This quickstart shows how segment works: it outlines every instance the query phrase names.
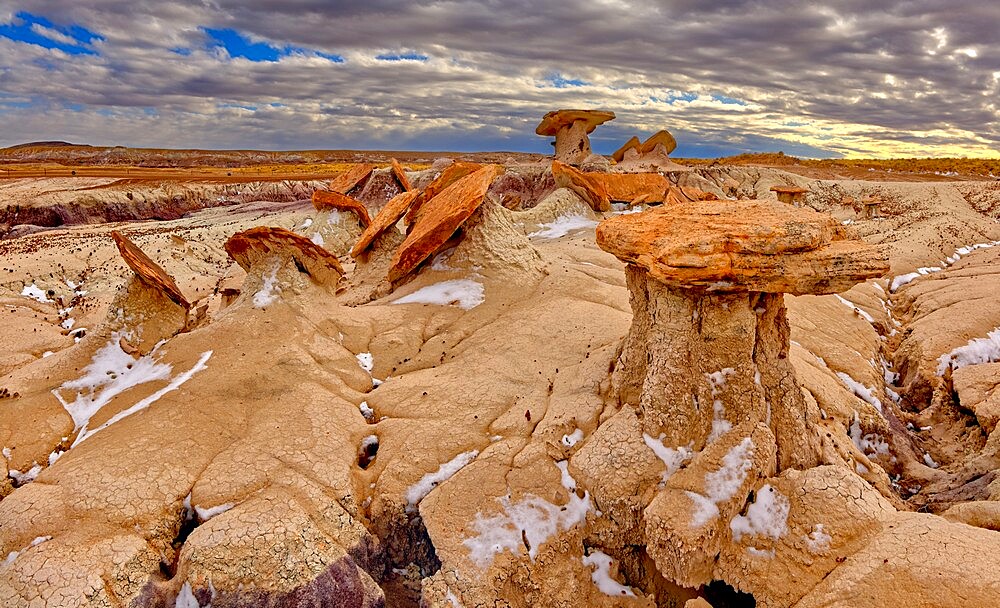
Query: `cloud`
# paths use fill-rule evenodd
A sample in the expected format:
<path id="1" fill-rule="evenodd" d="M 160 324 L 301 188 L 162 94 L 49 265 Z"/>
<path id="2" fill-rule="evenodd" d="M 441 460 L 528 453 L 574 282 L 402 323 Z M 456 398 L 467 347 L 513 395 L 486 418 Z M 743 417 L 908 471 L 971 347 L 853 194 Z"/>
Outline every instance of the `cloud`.
<path id="1" fill-rule="evenodd" d="M 840 0 L 819 4 L 802 0 L 677 0 L 667 3 L 650 0 L 482 3 L 470 0 L 411 2 L 388 0 L 353 2 L 230 0 L 191 4 L 121 0 L 28 0 L 15 6 L 0 0 L 0 24 L 29 14 L 35 42 L 0 34 L 0 145 L 43 139 L 73 139 L 90 143 L 164 146 L 299 148 L 328 147 L 367 148 L 552 150 L 533 130 L 544 112 L 561 106 L 612 109 L 619 117 L 593 133 L 595 150 L 611 152 L 629 137 L 668 128 L 678 136 L 678 155 L 770 150 L 811 156 L 1000 155 L 1000 120 L 995 99 L 1000 95 L 1000 5 L 979 0 L 892 0 L 880 3 Z M 31 103 L 4 104 L 4 95 Z"/>

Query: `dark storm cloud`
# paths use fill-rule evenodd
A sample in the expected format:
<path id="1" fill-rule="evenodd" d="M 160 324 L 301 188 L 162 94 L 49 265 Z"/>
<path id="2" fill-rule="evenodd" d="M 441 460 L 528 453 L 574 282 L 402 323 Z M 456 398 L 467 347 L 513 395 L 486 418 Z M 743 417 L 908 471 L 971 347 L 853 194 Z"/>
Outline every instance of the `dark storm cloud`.
<path id="1" fill-rule="evenodd" d="M 979 0 L 866 2 L 708 1 L 486 1 L 246 2 L 178 3 L 131 1 L 0 0 L 0 24 L 22 13 L 41 16 L 60 26 L 80 26 L 103 37 L 92 44 L 94 55 L 73 55 L 0 37 L 0 94 L 33 100 L 30 108 L 0 105 L 0 116 L 15 127 L 0 133 L 0 145 L 29 139 L 66 138 L 61 129 L 89 142 L 169 145 L 285 147 L 374 147 L 550 149 L 532 130 L 543 112 L 556 107 L 600 107 L 615 110 L 620 118 L 595 133 L 595 148 L 608 152 L 630 135 L 667 127 L 677 132 L 684 152 L 781 149 L 809 154 L 989 154 L 1000 141 L 997 101 L 1000 85 L 1000 4 Z M 275 61 L 257 61 L 231 56 L 205 33 L 228 29 L 261 48 L 286 49 Z M 343 56 L 344 64 L 322 56 Z"/>

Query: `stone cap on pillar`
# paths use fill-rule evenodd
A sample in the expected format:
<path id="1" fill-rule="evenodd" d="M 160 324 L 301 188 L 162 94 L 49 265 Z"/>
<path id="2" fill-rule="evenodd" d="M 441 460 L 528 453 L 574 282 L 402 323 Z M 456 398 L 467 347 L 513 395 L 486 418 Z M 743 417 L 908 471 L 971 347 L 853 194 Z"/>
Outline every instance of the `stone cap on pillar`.
<path id="1" fill-rule="evenodd" d="M 670 286 L 724 293 L 755 292 L 802 294 L 828 294 L 842 292 L 858 283 L 883 276 L 890 269 L 885 251 L 865 242 L 847 239 L 843 227 L 829 215 L 772 201 L 744 200 L 740 201 L 698 201 L 666 205 L 641 213 L 616 216 L 603 221 L 597 228 L 597 244 L 623 261 L 644 268 L 650 276 Z"/>
<path id="2" fill-rule="evenodd" d="M 677 146 L 677 142 L 670 132 L 664 129 L 657 132 L 648 138 L 640 147 L 640 153 L 645 154 L 653 151 L 657 145 L 663 145 L 667 154 L 673 153 Z"/>
<path id="3" fill-rule="evenodd" d="M 616 117 L 615 112 L 595 110 L 564 109 L 547 112 L 535 130 L 536 134 L 544 136 L 555 136 L 561 128 L 568 127 L 578 121 L 584 121 L 586 125 L 586 133 L 590 133 L 598 126 L 608 121 L 612 120 Z"/>

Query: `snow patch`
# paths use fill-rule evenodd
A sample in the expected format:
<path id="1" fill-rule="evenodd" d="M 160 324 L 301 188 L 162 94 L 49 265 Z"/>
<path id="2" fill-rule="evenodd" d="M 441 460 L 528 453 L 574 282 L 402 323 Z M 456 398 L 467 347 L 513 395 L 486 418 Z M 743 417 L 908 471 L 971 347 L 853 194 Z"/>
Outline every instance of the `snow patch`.
<path id="1" fill-rule="evenodd" d="M 856 305 L 852 302 L 843 297 L 838 294 L 834 294 L 836 298 L 845 305 L 853 309 L 855 313 L 859 315 L 871 324 L 875 324 L 875 319 L 868 313 Z"/>
<path id="2" fill-rule="evenodd" d="M 881 413 L 883 413 L 881 401 L 875 397 L 873 389 L 866 386 L 855 380 L 849 375 L 840 371 L 834 373 L 857 397 L 870 404 L 874 407 Z"/>
<path id="3" fill-rule="evenodd" d="M 555 239 L 566 235 L 575 230 L 597 227 L 598 222 L 582 214 L 574 213 L 557 217 L 554 221 L 546 224 L 539 224 L 541 230 L 528 234 L 528 238 L 534 238 Z"/>
<path id="4" fill-rule="evenodd" d="M 620 583 L 611 577 L 610 569 L 612 562 L 612 558 L 608 555 L 598 550 L 592 550 L 591 554 L 582 558 L 583 564 L 593 569 L 591 575 L 591 579 L 601 592 L 606 595 L 619 597 L 622 596 L 629 596 L 634 597 L 635 595 L 631 588 Z"/>
<path id="5" fill-rule="evenodd" d="M 55 301 L 48 298 L 45 291 L 42 290 L 33 283 L 29 286 L 25 286 L 22 291 L 21 295 L 35 300 L 41 303 L 52 303 Z"/>
<path id="6" fill-rule="evenodd" d="M 8 472 L 8 476 L 16 482 L 20 486 L 34 481 L 35 479 L 42 470 L 42 466 L 36 462 L 33 462 L 33 466 L 25 472 L 22 472 L 18 470 L 10 469 Z"/>
<path id="7" fill-rule="evenodd" d="M 469 310 L 485 302 L 485 294 L 483 285 L 470 279 L 454 279 L 433 284 L 417 290 L 392 302 L 392 304 L 401 304 L 414 303 L 440 305 L 444 306 L 455 305 L 464 310 Z"/>
<path id="8" fill-rule="evenodd" d="M 191 586 L 189 582 L 185 581 L 175 600 L 174 608 L 201 608 L 197 599 L 194 595 Z"/>
<path id="9" fill-rule="evenodd" d="M 369 351 L 364 353 L 360 353 L 356 355 L 357 360 L 361 368 L 368 373 L 371 374 L 373 367 L 373 356 Z"/>
<path id="10" fill-rule="evenodd" d="M 926 465 L 931 468 L 937 469 L 941 465 L 934 460 L 928 452 L 925 452 L 923 456 L 923 460 Z"/>
<path id="11" fill-rule="evenodd" d="M 707 474 L 705 478 L 705 495 L 687 491 L 686 493 L 695 505 L 691 523 L 691 527 L 699 527 L 710 521 L 719 515 L 718 504 L 731 498 L 739 489 L 752 465 L 754 445 L 750 437 L 746 437 L 738 444 L 732 447 L 723 458 L 723 464 L 717 471 Z"/>
<path id="12" fill-rule="evenodd" d="M 572 433 L 564 435 L 561 440 L 562 444 L 567 447 L 573 447 L 580 441 L 584 438 L 584 433 L 582 429 L 576 428 Z"/>
<path id="13" fill-rule="evenodd" d="M 359 405 L 359 410 L 365 419 L 370 421 L 374 419 L 374 410 L 370 407 L 366 401 L 362 401 Z"/>
<path id="14" fill-rule="evenodd" d="M 686 446 L 679 446 L 675 448 L 666 447 L 663 443 L 666 434 L 661 434 L 657 439 L 643 432 L 643 439 L 645 443 L 663 463 L 666 468 L 662 476 L 662 480 L 665 481 L 676 472 L 679 468 L 693 457 L 693 443 Z"/>
<path id="15" fill-rule="evenodd" d="M 739 543 L 744 535 L 757 536 L 765 536 L 773 540 L 781 538 L 787 531 L 787 521 L 790 505 L 788 499 L 769 484 L 764 484 L 756 494 L 755 500 L 747 509 L 746 515 L 737 515 L 730 521 L 730 527 L 735 541 Z"/>
<path id="16" fill-rule="evenodd" d="M 859 450 L 867 456 L 883 455 L 887 456 L 890 455 L 889 446 L 884 440 L 880 434 L 871 433 L 862 436 L 858 414 L 859 413 L 855 412 L 853 421 L 849 428 L 849 435 L 852 441 Z"/>
<path id="17" fill-rule="evenodd" d="M 831 545 L 832 537 L 824 531 L 824 524 L 815 524 L 813 530 L 805 538 L 806 544 L 809 551 L 815 554 L 820 554 L 828 552 Z"/>
<path id="18" fill-rule="evenodd" d="M 462 541 L 469 550 L 471 560 L 481 569 L 488 568 L 495 555 L 507 550 L 516 555 L 526 548 L 530 560 L 534 560 L 540 546 L 556 533 L 567 530 L 584 521 L 588 512 L 593 508 L 589 493 L 585 491 L 582 498 L 577 495 L 575 480 L 568 474 L 568 461 L 560 461 L 555 464 L 560 470 L 563 487 L 569 492 L 569 502 L 564 505 L 556 505 L 535 495 L 528 494 L 515 503 L 510 494 L 497 498 L 503 512 L 486 518 L 478 513 L 472 525 L 477 535 Z"/>
<path id="19" fill-rule="evenodd" d="M 446 463 L 440 465 L 436 472 L 424 474 L 419 481 L 408 489 L 405 495 L 407 502 L 407 511 L 413 512 L 422 499 L 428 495 L 434 488 L 450 478 L 460 470 L 474 460 L 479 454 L 477 449 L 461 453 Z"/>
<path id="20" fill-rule="evenodd" d="M 943 376 L 949 368 L 954 370 L 971 365 L 1000 361 L 1000 326 L 989 332 L 986 337 L 972 339 L 966 345 L 958 347 L 947 353 L 940 356 L 938 361 L 937 376 Z"/>
<path id="21" fill-rule="evenodd" d="M 264 283 L 261 289 L 255 293 L 252 299 L 253 305 L 258 308 L 264 308 L 273 304 L 278 301 L 281 291 L 277 278 L 278 266 L 276 265 L 268 275 L 264 277 Z"/>
<path id="22" fill-rule="evenodd" d="M 198 505 L 194 505 L 194 510 L 201 522 L 205 522 L 214 517 L 231 509 L 236 505 L 232 502 L 227 502 L 211 507 L 202 507 Z"/>
<path id="23" fill-rule="evenodd" d="M 310 238 L 311 242 L 321 247 L 325 246 L 325 241 L 321 233 L 317 232 Z"/>
<path id="24" fill-rule="evenodd" d="M 710 443 L 714 441 L 733 428 L 731 424 L 725 417 L 725 410 L 723 402 L 720 398 L 723 390 L 725 389 L 728 377 L 736 372 L 733 368 L 724 368 L 716 372 L 708 373 L 704 374 L 710 384 L 713 401 L 713 418 L 711 431 L 707 441 Z"/>

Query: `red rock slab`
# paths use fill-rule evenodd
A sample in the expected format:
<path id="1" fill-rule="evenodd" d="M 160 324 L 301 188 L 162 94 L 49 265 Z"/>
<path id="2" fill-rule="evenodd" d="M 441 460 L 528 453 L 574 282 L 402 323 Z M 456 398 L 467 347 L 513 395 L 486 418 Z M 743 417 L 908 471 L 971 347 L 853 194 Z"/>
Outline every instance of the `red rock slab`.
<path id="1" fill-rule="evenodd" d="M 320 211 L 337 210 L 354 212 L 358 217 L 363 227 L 370 226 L 371 220 L 368 211 L 363 203 L 349 196 L 335 192 L 317 190 L 312 193 L 312 201 L 314 208 Z"/>
<path id="2" fill-rule="evenodd" d="M 388 273 L 388 280 L 394 282 L 405 276 L 448 241 L 465 220 L 481 205 L 492 182 L 503 170 L 499 165 L 488 165 L 456 181 L 427 202 L 402 245 L 397 250 Z"/>
<path id="3" fill-rule="evenodd" d="M 587 123 L 586 132 L 591 133 L 597 126 L 615 118 L 615 112 L 594 110 L 564 109 L 547 112 L 536 129 L 536 134 L 544 136 L 554 136 L 563 128 L 569 126 L 578 121 L 583 121 Z"/>
<path id="4" fill-rule="evenodd" d="M 667 154 L 672 153 L 676 148 L 677 144 L 675 138 L 666 130 L 661 130 L 651 136 L 641 145 L 640 152 L 645 154 L 653 151 L 658 144 L 663 144 Z"/>
<path id="5" fill-rule="evenodd" d="M 397 180 L 404 191 L 408 191 L 412 190 L 412 186 L 406 174 L 405 170 L 398 160 L 392 157 L 391 162 L 392 171 Z"/>
<path id="6" fill-rule="evenodd" d="M 552 165 L 552 172 L 557 187 L 571 189 L 582 198 L 596 211 L 605 212 L 611 209 L 609 196 L 603 183 L 591 178 L 590 174 L 586 174 L 573 167 L 555 160 Z"/>
<path id="7" fill-rule="evenodd" d="M 111 235 L 115 242 L 122 257 L 128 266 L 146 283 L 158 289 L 172 301 L 186 309 L 190 309 L 191 305 L 180 290 L 172 277 L 126 237 L 117 231 L 113 231 Z"/>
<path id="8" fill-rule="evenodd" d="M 481 164 L 464 162 L 454 162 L 446 167 L 421 193 L 411 206 L 404 219 L 406 225 L 412 225 L 417 220 L 421 207 L 428 201 L 432 199 L 439 193 L 458 180 L 482 168 Z"/>
<path id="9" fill-rule="evenodd" d="M 364 231 L 350 253 L 352 257 L 356 258 L 369 247 L 374 240 L 386 230 L 397 223 L 420 193 L 414 190 L 401 193 L 389 200 Z"/>
<path id="10" fill-rule="evenodd" d="M 621 147 L 612 154 L 612 159 L 617 163 L 621 163 L 626 152 L 631 149 L 641 150 L 641 143 L 638 137 L 633 136 Z"/>
<path id="11" fill-rule="evenodd" d="M 331 181 L 328 190 L 342 194 L 347 194 L 356 187 L 363 186 L 364 182 L 368 179 L 376 167 L 372 164 L 362 163 L 364 164 L 356 164 L 346 171 L 335 176 Z"/>
<path id="12" fill-rule="evenodd" d="M 300 270 L 321 283 L 331 281 L 335 283 L 344 274 L 344 270 L 336 257 L 325 249 L 317 245 L 307 238 L 283 228 L 260 226 L 233 235 L 226 243 L 224 247 L 229 256 L 245 270 L 249 272 L 254 262 L 264 257 L 286 254 L 291 256 Z"/>
<path id="13" fill-rule="evenodd" d="M 672 185 L 666 177 L 658 173 L 601 173 L 591 172 L 583 174 L 588 178 L 600 184 L 611 202 L 630 202 L 642 195 L 648 195 L 644 202 L 651 203 L 660 203 L 665 200 L 666 192 Z"/>
<path id="14" fill-rule="evenodd" d="M 860 282 L 883 276 L 889 269 L 887 254 L 875 246 L 856 240 L 847 240 L 841 226 L 829 215 L 772 201 L 750 200 L 746 201 L 696 201 L 658 207 L 640 214 L 622 215 L 603 220 L 597 229 L 597 244 L 623 261 L 645 268 L 652 277 L 670 286 L 704 289 L 715 292 L 759 292 L 805 294 L 827 294 L 841 292 Z"/>

